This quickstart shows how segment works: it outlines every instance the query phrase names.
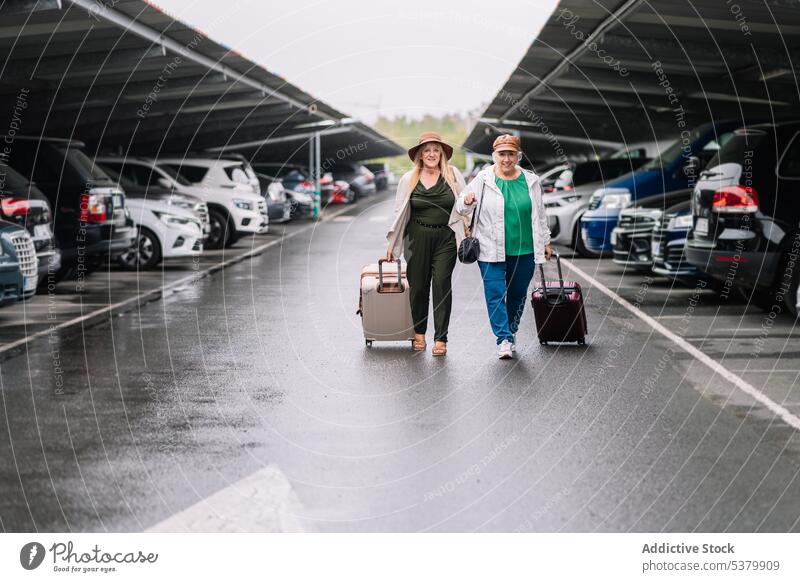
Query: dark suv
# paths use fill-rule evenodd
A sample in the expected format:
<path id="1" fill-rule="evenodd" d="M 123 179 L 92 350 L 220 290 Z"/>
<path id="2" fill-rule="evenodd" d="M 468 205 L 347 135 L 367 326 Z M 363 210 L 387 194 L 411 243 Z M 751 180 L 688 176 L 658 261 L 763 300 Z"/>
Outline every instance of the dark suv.
<path id="1" fill-rule="evenodd" d="M 0 218 L 26 228 L 31 236 L 35 248 L 38 268 L 38 281 L 40 286 L 46 284 L 48 272 L 56 273 L 60 269 L 61 257 L 53 236 L 51 207 L 47 199 L 37 186 L 0 160 Z"/>
<path id="2" fill-rule="evenodd" d="M 82 142 L 60 139 L 16 136 L 10 148 L 9 165 L 38 186 L 48 199 L 54 212 L 54 234 L 61 253 L 61 268 L 56 275 L 57 279 L 88 275 L 105 261 L 114 260 L 134 243 L 135 230 L 126 210 L 124 194 L 120 187 L 84 153 Z"/>
<path id="3" fill-rule="evenodd" d="M 0 307 L 24 299 L 28 299 L 36 292 L 37 282 L 37 261 L 33 241 L 26 230 L 18 225 L 4 220 L 0 220 Z"/>
<path id="4" fill-rule="evenodd" d="M 800 182 L 800 120 L 773 124 L 759 124 L 736 130 L 733 137 L 720 149 L 701 174 L 692 196 L 693 227 L 686 244 L 686 257 L 690 263 L 722 283 L 724 288 L 738 288 L 755 301 L 778 311 L 785 309 L 796 314 L 796 294 L 800 277 L 800 202 L 797 193 Z"/>
<path id="5" fill-rule="evenodd" d="M 341 180 L 347 182 L 353 191 L 353 200 L 356 200 L 364 196 L 376 193 L 375 177 L 373 173 L 361 164 L 355 163 L 342 162 L 330 168 L 329 172 L 332 176 L 334 180 Z"/>

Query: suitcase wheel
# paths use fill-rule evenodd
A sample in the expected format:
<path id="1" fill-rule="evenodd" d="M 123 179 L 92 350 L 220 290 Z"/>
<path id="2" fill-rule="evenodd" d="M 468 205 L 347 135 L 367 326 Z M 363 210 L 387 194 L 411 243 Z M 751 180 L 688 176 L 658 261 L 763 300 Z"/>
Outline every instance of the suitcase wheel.
<path id="1" fill-rule="evenodd" d="M 372 340 L 365 340 L 365 344 L 367 348 L 371 348 L 373 343 Z"/>

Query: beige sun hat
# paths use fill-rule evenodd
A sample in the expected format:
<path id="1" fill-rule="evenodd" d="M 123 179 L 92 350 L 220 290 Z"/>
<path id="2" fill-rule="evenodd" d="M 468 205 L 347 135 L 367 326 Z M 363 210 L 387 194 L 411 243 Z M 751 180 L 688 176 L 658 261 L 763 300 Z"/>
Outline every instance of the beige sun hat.
<path id="1" fill-rule="evenodd" d="M 449 160 L 453 154 L 453 147 L 443 141 L 442 137 L 437 132 L 424 132 L 420 137 L 417 145 L 408 150 L 408 154 L 411 160 L 414 161 L 417 151 L 423 146 L 428 143 L 439 143 L 442 147 L 444 151 L 446 159 Z"/>

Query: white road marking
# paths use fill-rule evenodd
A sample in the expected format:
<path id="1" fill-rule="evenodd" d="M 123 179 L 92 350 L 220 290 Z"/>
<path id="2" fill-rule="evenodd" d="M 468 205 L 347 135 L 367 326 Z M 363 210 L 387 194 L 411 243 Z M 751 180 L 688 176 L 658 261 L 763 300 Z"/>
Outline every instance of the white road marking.
<path id="1" fill-rule="evenodd" d="M 665 327 L 652 317 L 647 315 L 604 285 L 567 260 L 562 258 L 562 262 L 574 272 L 585 279 L 596 289 L 606 295 L 661 334 L 708 367 L 714 372 L 730 382 L 742 391 L 763 405 L 795 429 L 800 430 L 800 418 L 768 397 L 756 388 L 723 366 L 687 341 Z"/>
<path id="2" fill-rule="evenodd" d="M 376 216 L 372 216 L 368 218 L 368 222 L 384 222 L 388 224 L 389 220 L 389 216 L 377 215 Z"/>
<path id="3" fill-rule="evenodd" d="M 44 337 L 56 331 L 67 328 L 94 318 L 105 313 L 114 311 L 128 304 L 146 299 L 151 299 L 161 295 L 162 298 L 177 292 L 182 289 L 182 285 L 205 277 L 215 272 L 259 254 L 264 250 L 317 226 L 319 223 L 312 223 L 304 227 L 285 235 L 280 238 L 258 246 L 245 253 L 238 255 L 220 263 L 216 263 L 203 270 L 195 272 L 162 287 L 155 288 L 130 298 L 107 306 L 30 335 L 10 343 L 0 346 L 0 353 L 11 350 L 29 343 L 37 338 Z M 320 222 L 326 222 L 332 220 L 347 211 L 351 207 L 344 207 L 321 219 Z"/>
<path id="4" fill-rule="evenodd" d="M 354 217 L 352 216 L 338 216 L 334 218 L 333 217 L 332 222 L 348 222 L 352 221 Z"/>
<path id="5" fill-rule="evenodd" d="M 296 516 L 302 515 L 302 507 L 285 474 L 276 467 L 270 465 L 226 487 L 147 529 L 147 533 L 189 532 L 194 533 L 210 532 L 219 533 L 266 533 L 303 532 L 304 530 Z"/>

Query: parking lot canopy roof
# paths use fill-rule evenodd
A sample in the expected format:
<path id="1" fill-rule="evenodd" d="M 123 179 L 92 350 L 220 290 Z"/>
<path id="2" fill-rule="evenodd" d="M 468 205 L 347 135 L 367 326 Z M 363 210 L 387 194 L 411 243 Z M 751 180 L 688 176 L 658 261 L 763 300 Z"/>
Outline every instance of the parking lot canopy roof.
<path id="1" fill-rule="evenodd" d="M 522 137 L 525 153 L 532 159 L 556 159 L 564 152 L 568 157 L 602 154 L 626 143 L 677 139 L 683 130 L 712 120 L 780 116 L 795 112 L 798 104 L 797 64 L 800 60 L 800 10 L 795 0 L 739 0 L 732 2 L 713 0 L 562 0 L 513 72 L 466 139 L 463 147 L 477 153 L 488 153 L 497 133 L 516 132 Z"/>
<path id="2" fill-rule="evenodd" d="M 252 150 L 263 160 L 284 161 L 289 154 L 307 158 L 307 152 L 296 153 L 289 141 L 279 140 L 318 129 L 339 130 L 322 141 L 322 156 L 335 156 L 343 147 L 352 146 L 348 159 L 356 160 L 403 153 L 403 148 L 364 124 L 350 120 L 346 115 L 236 52 L 142 0 L 99 1 L 95 0 L 40 1 L 6 0 L 0 8 L 0 102 L 5 104 L 9 118 L 16 102 L 25 105 L 14 129 L 17 133 L 82 139 L 97 151 L 147 155 L 183 154 L 260 140 L 275 143 Z"/>

